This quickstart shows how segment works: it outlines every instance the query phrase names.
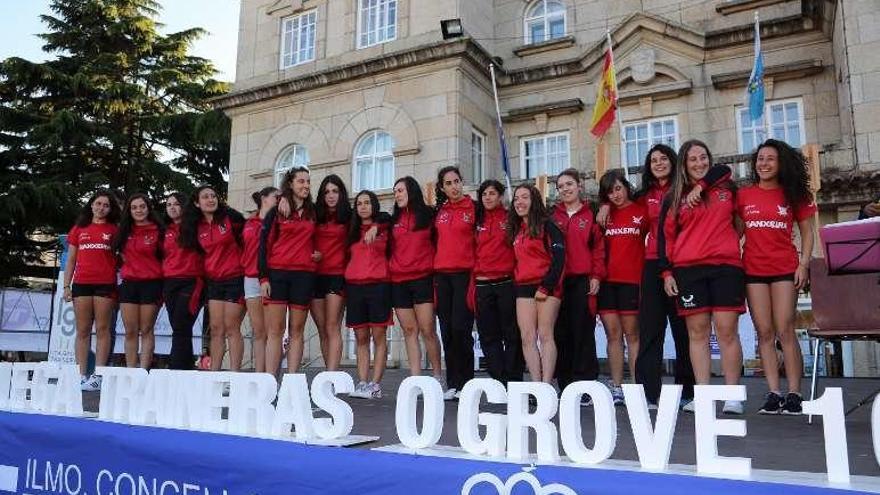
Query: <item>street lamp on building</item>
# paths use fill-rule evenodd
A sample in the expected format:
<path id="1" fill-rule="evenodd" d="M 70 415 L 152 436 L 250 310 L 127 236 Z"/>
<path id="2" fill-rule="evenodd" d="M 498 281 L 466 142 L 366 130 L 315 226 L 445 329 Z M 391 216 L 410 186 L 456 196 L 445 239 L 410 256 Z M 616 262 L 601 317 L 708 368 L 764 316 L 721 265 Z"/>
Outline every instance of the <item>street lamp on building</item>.
<path id="1" fill-rule="evenodd" d="M 440 21 L 443 39 L 446 40 L 463 36 L 464 35 L 463 28 L 462 24 L 460 19 L 448 19 Z"/>

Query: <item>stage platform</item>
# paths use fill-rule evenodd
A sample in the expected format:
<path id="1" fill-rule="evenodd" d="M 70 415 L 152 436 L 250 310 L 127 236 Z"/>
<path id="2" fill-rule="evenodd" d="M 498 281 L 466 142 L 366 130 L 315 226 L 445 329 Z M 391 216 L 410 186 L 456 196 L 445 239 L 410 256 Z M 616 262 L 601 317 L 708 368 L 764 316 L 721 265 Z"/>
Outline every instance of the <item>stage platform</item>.
<path id="1" fill-rule="evenodd" d="M 719 438 L 719 451 L 720 455 L 751 457 L 753 469 L 825 473 L 824 447 L 821 418 L 816 418 L 811 426 L 807 421 L 807 417 L 769 416 L 757 414 L 766 392 L 766 384 L 762 378 L 744 378 L 742 382 L 748 388 L 748 401 L 746 405 L 747 438 Z M 378 441 L 359 445 L 359 449 L 370 449 L 398 444 L 394 420 L 397 386 L 408 374 L 405 370 L 388 370 L 383 383 L 384 398 L 378 400 L 346 399 L 352 406 L 355 418 L 353 434 L 380 436 Z M 880 477 L 880 470 L 873 452 L 870 418 L 870 404 L 847 416 L 846 421 L 851 474 Z M 680 413 L 678 420 L 670 460 L 671 464 L 693 466 L 696 461 L 694 438 L 694 419 L 692 414 Z M 880 386 L 880 379 L 822 379 L 820 385 L 843 388 L 845 407 L 849 407 Z M 625 408 L 618 407 L 617 418 L 619 436 L 612 460 L 637 461 L 636 449 Z M 456 427 L 457 402 L 447 402 L 444 429 L 439 445 L 458 446 Z M 584 438 L 591 439 L 593 434 L 592 408 L 584 408 L 582 412 Z M 85 410 L 97 411 L 98 404 L 97 393 L 85 393 Z M 310 380 L 320 369 L 305 370 Z M 354 369 L 345 369 L 350 373 L 354 373 Z"/>

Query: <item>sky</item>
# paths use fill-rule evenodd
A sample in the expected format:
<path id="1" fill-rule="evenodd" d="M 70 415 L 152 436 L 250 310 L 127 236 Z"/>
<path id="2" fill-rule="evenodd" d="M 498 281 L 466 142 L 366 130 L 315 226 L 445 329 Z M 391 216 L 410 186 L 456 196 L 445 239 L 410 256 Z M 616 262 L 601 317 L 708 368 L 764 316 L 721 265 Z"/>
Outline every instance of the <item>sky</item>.
<path id="1" fill-rule="evenodd" d="M 218 70 L 217 79 L 234 82 L 240 0 L 158 0 L 163 7 L 158 20 L 166 26 L 161 30 L 166 33 L 175 32 L 194 27 L 201 27 L 209 33 L 194 44 L 192 51 L 194 55 L 210 59 Z M 39 18 L 40 14 L 51 14 L 49 8 L 50 0 L 0 0 L 0 60 L 13 56 L 21 57 L 32 61 L 42 61 L 52 56 L 42 51 L 42 40 L 34 35 L 47 29 Z"/>

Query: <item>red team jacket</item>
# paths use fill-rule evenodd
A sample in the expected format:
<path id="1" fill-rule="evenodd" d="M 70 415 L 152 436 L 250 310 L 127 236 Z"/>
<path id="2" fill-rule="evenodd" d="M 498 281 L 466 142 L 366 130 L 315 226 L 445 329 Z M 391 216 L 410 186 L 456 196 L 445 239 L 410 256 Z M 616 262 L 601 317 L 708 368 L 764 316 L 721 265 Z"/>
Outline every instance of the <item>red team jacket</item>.
<path id="1" fill-rule="evenodd" d="M 416 222 L 415 216 L 410 210 L 406 209 L 401 214 L 397 222 L 392 225 L 391 256 L 389 266 L 391 281 L 395 283 L 416 280 L 432 274 L 434 266 L 435 249 L 432 238 L 432 226 L 419 230 L 415 230 Z"/>
<path id="2" fill-rule="evenodd" d="M 93 223 L 85 227 L 74 226 L 68 233 L 68 244 L 77 248 L 76 267 L 67 267 L 75 271 L 71 282 L 79 284 L 111 284 L 116 285 L 116 258 L 113 252 L 112 245 L 113 239 L 117 232 L 117 225 L 103 223 L 99 224 Z"/>
<path id="3" fill-rule="evenodd" d="M 180 234 L 180 225 L 172 222 L 166 229 L 163 244 L 162 274 L 164 278 L 190 278 L 201 277 L 203 274 L 203 264 L 202 255 L 194 250 L 184 248 L 179 244 Z"/>
<path id="4" fill-rule="evenodd" d="M 315 272 L 317 263 L 313 262 L 315 221 L 310 219 L 303 218 L 301 210 L 293 213 L 288 217 L 277 215 L 277 209 L 273 208 L 266 216 L 261 236 L 258 260 L 260 279 L 268 279 L 268 270 L 281 270 Z"/>
<path id="5" fill-rule="evenodd" d="M 242 233 L 242 240 L 243 242 L 241 262 L 245 276 L 255 278 L 259 273 L 257 260 L 259 248 L 260 234 L 262 227 L 262 220 L 258 215 L 254 215 L 245 222 Z"/>
<path id="6" fill-rule="evenodd" d="M 157 253 L 157 248 L 161 242 L 159 228 L 154 222 L 146 225 L 133 225 L 130 234 L 121 254 L 122 262 L 120 273 L 123 280 L 135 281 L 144 280 L 160 280 L 162 276 L 162 263 Z"/>
<path id="7" fill-rule="evenodd" d="M 385 282 L 389 281 L 388 261 L 386 255 L 389 236 L 388 224 L 383 223 L 362 225 L 359 241 L 350 246 L 350 258 L 344 274 L 346 282 L 354 284 L 367 284 Z M 363 241 L 364 234 L 376 224 L 379 230 L 373 243 L 368 244 Z"/>
<path id="8" fill-rule="evenodd" d="M 455 203 L 448 201 L 439 209 L 435 218 L 435 225 L 437 233 L 437 246 L 434 261 L 434 270 L 438 272 L 454 272 L 471 271 L 475 263 L 475 241 L 474 236 L 475 214 L 475 203 L 468 195 Z"/>
<path id="9" fill-rule="evenodd" d="M 474 273 L 475 277 L 489 280 L 509 277 L 513 274 L 515 263 L 513 248 L 508 241 L 507 226 L 507 210 L 500 206 L 492 210 L 485 211 L 482 224 L 476 227 L 476 234 L 475 238 L 476 250 Z"/>
<path id="10" fill-rule="evenodd" d="M 545 224 L 541 234 L 534 238 L 528 235 L 528 231 L 525 222 L 521 223 L 520 229 L 514 238 L 513 247 L 515 259 L 514 280 L 517 285 L 529 285 L 540 284 L 539 290 L 549 295 L 559 296 L 566 259 L 564 234 L 555 226 L 554 222 L 548 220 Z"/>
<path id="11" fill-rule="evenodd" d="M 584 203 L 580 209 L 569 218 L 565 205 L 560 203 L 553 210 L 552 219 L 565 236 L 565 247 L 566 251 L 565 262 L 565 276 L 585 276 L 601 280 L 605 279 L 605 247 L 602 233 L 594 220 L 594 216 L 588 204 Z"/>
<path id="12" fill-rule="evenodd" d="M 346 245 L 347 229 L 347 225 L 336 222 L 334 214 L 334 219 L 325 223 L 316 224 L 314 238 L 314 246 L 315 250 L 321 253 L 321 259 L 317 265 L 317 273 L 321 275 L 341 275 L 345 272 L 347 258 Z"/>
<path id="13" fill-rule="evenodd" d="M 816 214 L 817 209 L 814 202 L 793 208 L 788 203 L 781 188 L 771 189 L 761 189 L 757 185 L 738 190 L 736 201 L 737 212 L 745 226 L 745 243 L 743 249 L 743 260 L 746 274 L 754 276 L 766 276 L 785 275 L 794 273 L 798 265 L 798 253 L 792 241 L 793 225 Z"/>
<path id="14" fill-rule="evenodd" d="M 622 208 L 612 206 L 604 233 L 606 245 L 607 259 L 607 273 L 606 280 L 610 282 L 633 284 L 640 284 L 645 255 L 645 238 L 649 230 L 649 222 L 647 208 L 643 203 L 635 202 Z"/>
<path id="15" fill-rule="evenodd" d="M 199 242 L 204 252 L 204 271 L 207 279 L 217 281 L 243 276 L 244 272 L 241 265 L 241 259 L 242 249 L 239 244 L 236 231 L 240 232 L 244 225 L 232 221 L 228 215 L 221 222 L 208 222 L 203 219 L 198 224 L 198 236 Z"/>
<path id="16" fill-rule="evenodd" d="M 735 193 L 724 183 L 709 188 L 702 203 L 693 209 L 686 205 L 682 196 L 676 220 L 664 212 L 660 215 L 663 221 L 663 236 L 657 248 L 665 247 L 665 260 L 660 260 L 665 277 L 671 265 L 676 267 L 702 265 L 729 265 L 742 267 L 739 245 L 739 237 L 733 225 L 736 201 Z"/>

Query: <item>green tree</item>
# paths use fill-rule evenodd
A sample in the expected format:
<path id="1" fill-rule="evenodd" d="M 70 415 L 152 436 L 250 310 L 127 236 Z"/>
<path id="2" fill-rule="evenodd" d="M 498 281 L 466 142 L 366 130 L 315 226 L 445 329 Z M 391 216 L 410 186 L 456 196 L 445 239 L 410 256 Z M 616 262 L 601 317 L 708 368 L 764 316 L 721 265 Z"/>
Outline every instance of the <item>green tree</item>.
<path id="1" fill-rule="evenodd" d="M 167 35 L 160 33 L 159 4 L 153 0 L 52 0 L 51 15 L 42 16 L 48 32 L 40 35 L 44 42 L 43 50 L 54 57 L 40 64 L 15 57 L 0 62 L 0 284 L 9 282 L 52 245 L 55 236 L 68 230 L 83 200 L 99 186 L 126 192 L 143 191 L 158 199 L 172 191 L 190 191 L 194 184 L 209 183 L 225 188 L 224 174 L 228 171 L 229 121 L 221 112 L 212 109 L 209 100 L 228 91 L 228 84 L 212 79 L 216 71 L 210 61 L 187 54 L 193 41 L 205 33 L 198 27 Z"/>

